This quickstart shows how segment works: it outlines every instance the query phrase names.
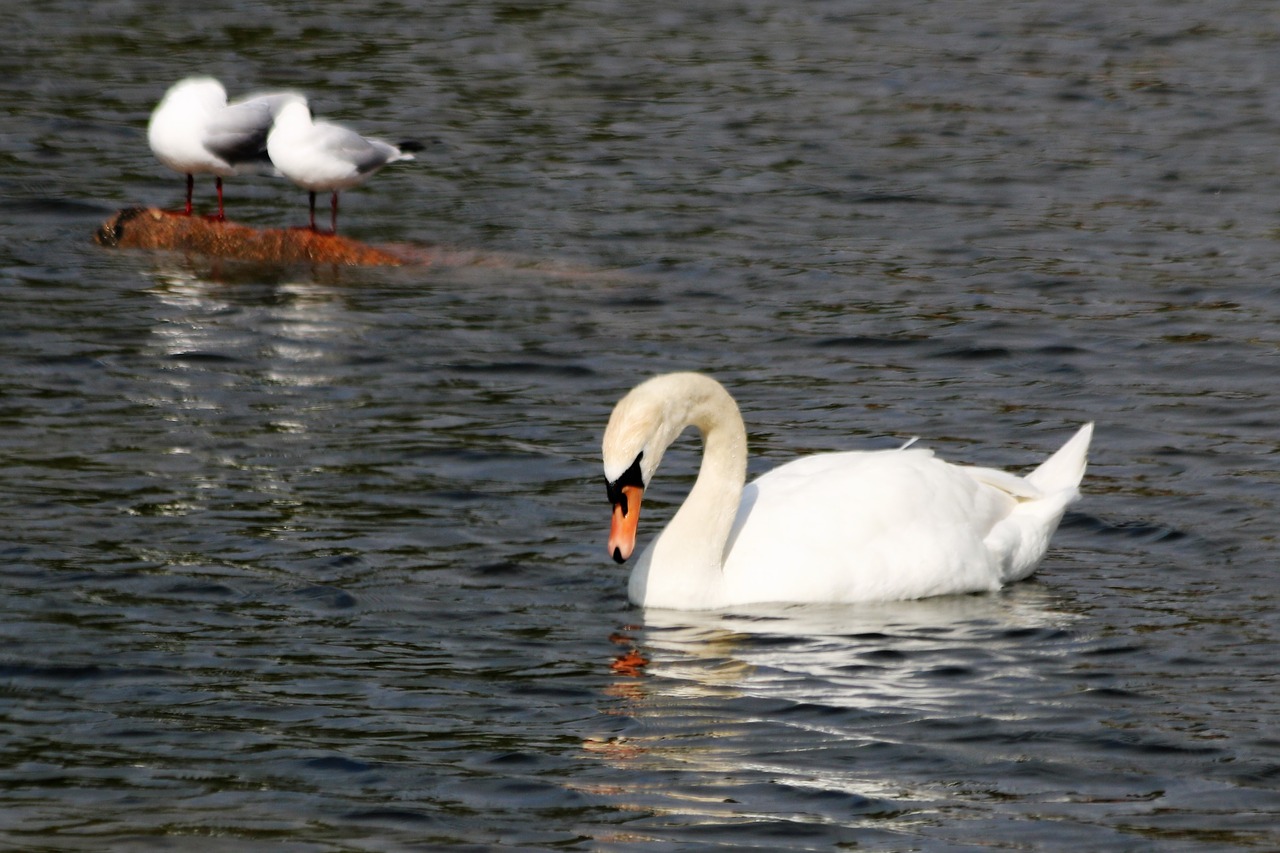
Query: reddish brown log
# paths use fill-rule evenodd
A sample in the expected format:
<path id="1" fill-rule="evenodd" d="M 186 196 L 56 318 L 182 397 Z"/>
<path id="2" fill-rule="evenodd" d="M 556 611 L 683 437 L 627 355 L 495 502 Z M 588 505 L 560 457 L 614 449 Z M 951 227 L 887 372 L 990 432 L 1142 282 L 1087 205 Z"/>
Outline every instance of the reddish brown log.
<path id="1" fill-rule="evenodd" d="M 135 208 L 121 211 L 102 225 L 95 236 L 95 242 L 103 246 L 196 253 L 207 256 L 256 262 L 286 264 L 327 264 L 349 266 L 393 266 L 428 263 L 433 259 L 419 249 L 411 255 L 369 245 L 337 235 L 302 228 L 286 229 L 259 229 L 227 221 L 214 220 L 151 208 Z"/>

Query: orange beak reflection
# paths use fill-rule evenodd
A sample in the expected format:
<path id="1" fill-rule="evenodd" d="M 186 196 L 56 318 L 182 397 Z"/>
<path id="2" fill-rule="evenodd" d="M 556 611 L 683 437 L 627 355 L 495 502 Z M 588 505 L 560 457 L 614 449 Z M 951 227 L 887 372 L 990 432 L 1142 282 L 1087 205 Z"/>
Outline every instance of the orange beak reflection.
<path id="1" fill-rule="evenodd" d="M 623 563 L 630 557 L 634 549 L 643 492 L 643 487 L 632 485 L 621 486 L 622 500 L 613 504 L 612 519 L 608 546 L 609 552 L 616 563 Z"/>

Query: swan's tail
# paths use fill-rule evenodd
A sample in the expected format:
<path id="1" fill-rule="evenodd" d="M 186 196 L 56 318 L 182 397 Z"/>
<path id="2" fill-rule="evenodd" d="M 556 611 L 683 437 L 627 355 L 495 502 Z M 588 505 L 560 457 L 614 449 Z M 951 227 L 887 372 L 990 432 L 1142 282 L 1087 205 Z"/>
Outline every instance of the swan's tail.
<path id="1" fill-rule="evenodd" d="M 1093 422 L 1084 424 L 1071 439 L 1032 472 L 1024 478 L 1046 494 L 1077 489 L 1082 479 L 1085 471 L 1089 446 L 1093 430 Z"/>
<path id="2" fill-rule="evenodd" d="M 1079 486 L 1085 471 L 1088 449 L 1092 435 L 1093 423 L 1087 423 L 1065 444 L 1023 480 L 1040 494 L 1036 499 L 1022 501 L 1009 516 L 994 527 L 986 539 L 989 549 L 1001 562 L 1002 583 L 1020 580 L 1031 574 L 1046 552 L 1050 538 L 1057 527 L 1066 508 L 1079 494 Z"/>

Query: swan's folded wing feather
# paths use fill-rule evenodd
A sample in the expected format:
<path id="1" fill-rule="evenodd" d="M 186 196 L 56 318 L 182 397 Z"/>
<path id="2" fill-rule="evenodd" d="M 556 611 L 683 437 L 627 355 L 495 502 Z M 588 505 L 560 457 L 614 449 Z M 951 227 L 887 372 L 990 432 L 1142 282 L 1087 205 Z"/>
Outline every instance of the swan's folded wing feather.
<path id="1" fill-rule="evenodd" d="M 978 482 L 998 490 L 1020 501 L 1041 499 L 1046 496 L 1043 491 L 1022 477 L 1002 470 L 969 466 L 956 466 Z"/>
<path id="2" fill-rule="evenodd" d="M 852 471 L 852 467 L 860 462 L 866 462 L 874 460 L 887 451 L 845 451 L 841 452 L 821 453 L 797 458 L 761 475 L 757 480 L 768 478 L 775 480 L 794 479 L 805 482 L 829 473 L 842 474 Z M 933 451 L 926 448 L 913 448 L 909 450 L 903 449 L 890 451 L 893 455 L 901 454 L 903 458 L 924 460 L 933 457 Z"/>
<path id="3" fill-rule="evenodd" d="M 805 457 L 767 474 L 746 488 L 726 550 L 725 570 L 735 584 L 766 600 L 847 601 L 886 600 L 997 589 L 999 576 L 983 540 L 1011 513 L 1019 498 L 1009 491 L 1027 492 L 1012 475 L 983 471 L 984 477 L 937 459 L 930 450 L 916 449 L 844 453 Z M 983 480 L 993 480 L 1008 488 L 993 487 Z"/>

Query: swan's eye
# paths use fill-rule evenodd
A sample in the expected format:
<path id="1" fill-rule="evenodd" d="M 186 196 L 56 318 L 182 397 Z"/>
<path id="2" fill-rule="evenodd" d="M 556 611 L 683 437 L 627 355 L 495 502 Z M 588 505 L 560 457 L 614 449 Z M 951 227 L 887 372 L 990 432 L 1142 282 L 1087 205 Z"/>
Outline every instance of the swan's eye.
<path id="1" fill-rule="evenodd" d="M 628 515 L 628 503 L 624 487 L 631 486 L 643 489 L 645 484 L 640 468 L 640 463 L 643 456 L 643 450 L 637 456 L 632 464 L 620 477 L 613 481 L 606 480 L 606 486 L 607 494 L 611 504 L 620 506 L 624 515 Z"/>

